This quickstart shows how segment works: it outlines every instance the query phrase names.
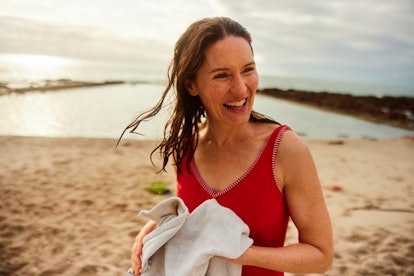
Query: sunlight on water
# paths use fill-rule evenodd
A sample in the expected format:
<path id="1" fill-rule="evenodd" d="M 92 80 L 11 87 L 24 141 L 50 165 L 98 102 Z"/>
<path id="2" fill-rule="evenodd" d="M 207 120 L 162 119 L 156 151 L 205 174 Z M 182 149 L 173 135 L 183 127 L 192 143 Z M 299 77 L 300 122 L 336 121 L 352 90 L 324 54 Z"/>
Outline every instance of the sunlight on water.
<path id="1" fill-rule="evenodd" d="M 156 103 L 162 92 L 162 86 L 156 85 L 117 85 L 109 86 L 73 89 L 56 92 L 13 94 L 4 95 L 0 97 L 0 135 L 46 136 L 57 137 L 87 137 L 118 138 L 123 130 L 137 114 L 146 111 Z M 257 111 L 272 117 L 281 123 L 288 124 L 298 133 L 308 138 L 321 138 L 326 139 L 342 137 L 357 138 L 366 137 L 373 138 L 394 137 L 408 135 L 412 135 L 412 132 L 401 129 L 363 121 L 347 116 L 326 112 L 289 103 L 265 96 L 257 95 L 254 106 Z M 138 130 L 143 136 L 126 133 L 125 138 L 140 139 L 153 139 L 161 137 L 164 125 L 169 116 L 167 111 L 148 122 L 144 122 Z"/>
<path id="2" fill-rule="evenodd" d="M 97 81 L 120 80 L 130 82 L 139 82 L 164 83 L 166 78 L 166 71 L 168 63 L 162 65 L 160 64 L 144 62 L 139 60 L 126 62 L 107 62 L 99 60 L 85 60 L 53 56 L 31 55 L 9 54 L 0 54 L 0 83 L 5 83 L 15 88 L 25 86 L 30 86 L 31 82 L 41 83 L 48 79 L 53 80 L 64 78 L 81 81 Z M 260 75 L 260 87 L 265 88 L 296 89 L 312 91 L 327 91 L 343 93 L 349 93 L 357 95 L 369 95 L 382 96 L 386 95 L 395 96 L 403 96 L 414 97 L 414 87 L 406 87 L 395 85 L 392 86 L 380 84 L 373 84 L 313 79 L 307 79 L 295 77 L 286 77 L 266 75 Z"/>
<path id="3" fill-rule="evenodd" d="M 137 112 L 142 112 L 154 105 L 159 98 L 163 88 L 156 79 L 165 77 L 165 72 L 160 72 L 158 68 L 139 63 L 123 64 L 96 62 L 49 56 L 0 54 L 0 84 L 16 88 L 20 86 L 30 86 L 32 82 L 40 83 L 48 79 L 53 80 L 64 78 L 83 81 L 123 80 L 128 81 L 144 81 L 153 84 L 137 85 L 132 84 L 64 90 L 53 92 L 17 94 L 8 94 L 0 96 L 0 135 L 23 135 L 73 137 L 100 137 L 117 138 Z M 310 138 L 359 137 L 386 137 L 408 135 L 413 133 L 400 129 L 371 123 L 340 115 L 286 103 L 272 98 L 257 96 L 254 108 L 278 121 L 289 124 L 295 131 Z M 374 88 L 370 90 L 364 86 L 341 83 L 300 79 L 261 76 L 262 87 L 279 87 L 283 88 L 300 87 L 304 89 L 317 90 L 326 87 L 340 91 L 351 91 L 365 91 L 371 94 L 375 91 L 381 94 L 413 96 L 412 90 L 393 87 Z M 167 114 L 162 114 L 151 121 L 142 125 L 139 130 L 144 136 L 125 134 L 129 138 L 154 138 L 160 136 Z"/>
<path id="4" fill-rule="evenodd" d="M 36 136 L 44 136 L 51 132 L 55 131 L 56 127 L 60 123 L 57 121 L 58 117 L 55 111 L 58 107 L 53 102 L 50 97 L 33 97 L 32 93 L 25 101 L 24 106 L 28 109 L 34 112 L 21 112 L 17 115 L 21 118 L 19 120 L 21 127 Z"/>
<path id="5" fill-rule="evenodd" d="M 46 80 L 68 79 L 80 81 L 87 81 L 98 82 L 114 80 L 118 80 L 135 82 L 140 81 L 156 83 L 163 83 L 166 76 L 167 63 L 162 66 L 155 64 L 148 64 L 141 62 L 119 63 L 115 62 L 108 62 L 97 60 L 85 60 L 61 57 L 37 55 L 0 54 L 0 83 L 4 83 L 14 88 L 29 86 L 32 83 L 42 84 Z"/>
<path id="6" fill-rule="evenodd" d="M 0 109 L 2 113 L 0 117 L 0 135 L 44 136 L 57 137 L 87 137 L 118 138 L 123 130 L 137 114 L 145 111 L 155 104 L 161 93 L 160 87 L 155 85 L 121 85 L 117 86 L 94 87 L 65 90 L 54 92 L 14 94 L 0 96 Z M 149 139 L 161 136 L 163 124 L 167 118 L 168 113 L 164 112 L 148 123 L 143 123 L 139 130 L 144 136 L 126 133 L 125 137 L 130 138 Z"/>
<path id="7" fill-rule="evenodd" d="M 4 99 L 8 104 L 0 105 L 3 113 L 7 119 L 2 122 L 3 131 L 6 131 L 6 134 L 28 135 L 33 136 L 62 136 L 61 127 L 62 122 L 61 119 L 59 102 L 56 102 L 53 98 L 53 94 L 43 94 L 27 93 L 22 97 L 18 95 L 5 96 Z"/>

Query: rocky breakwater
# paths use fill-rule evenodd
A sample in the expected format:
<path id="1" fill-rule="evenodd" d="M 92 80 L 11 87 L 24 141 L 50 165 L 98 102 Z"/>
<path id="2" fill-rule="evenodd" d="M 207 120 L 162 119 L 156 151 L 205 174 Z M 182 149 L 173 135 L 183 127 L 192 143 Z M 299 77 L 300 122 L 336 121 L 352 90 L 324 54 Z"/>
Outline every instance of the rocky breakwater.
<path id="1" fill-rule="evenodd" d="M 394 97 L 386 96 L 382 97 L 368 96 L 357 96 L 349 94 L 343 94 L 327 92 L 316 92 L 296 90 L 293 89 L 285 90 L 275 88 L 271 89 L 263 89 L 258 91 L 258 93 L 298 103 L 312 106 L 326 110 L 340 113 L 357 117 L 362 119 L 394 126 L 410 130 L 414 130 L 414 97 Z"/>
<path id="2" fill-rule="evenodd" d="M 16 87 L 15 85 L 8 83 L 4 83 L 0 82 L 0 95 L 4 95 L 12 93 L 21 93 L 38 91 L 42 92 L 56 90 L 75 88 L 88 87 L 99 86 L 112 85 L 116 85 L 126 83 L 123 81 L 115 81 L 93 82 L 79 81 L 68 79 L 59 79 L 57 80 L 47 80 L 35 83 L 21 84 Z"/>

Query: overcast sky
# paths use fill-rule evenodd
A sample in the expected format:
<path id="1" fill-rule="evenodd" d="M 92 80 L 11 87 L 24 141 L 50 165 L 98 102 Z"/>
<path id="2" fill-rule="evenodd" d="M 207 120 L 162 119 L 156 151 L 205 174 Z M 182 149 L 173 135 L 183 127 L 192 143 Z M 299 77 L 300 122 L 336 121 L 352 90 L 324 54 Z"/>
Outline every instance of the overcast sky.
<path id="1" fill-rule="evenodd" d="M 355 1 L 341 0 L 289 0 L 284 1 L 264 0 L 245 1 L 241 0 L 162 0 L 156 1 L 136 0 L 0 0 L 0 53 L 21 53 L 53 55 L 86 59 L 109 60 L 166 65 L 171 55 L 175 41 L 190 23 L 199 18 L 214 16 L 229 16 L 244 25 L 252 34 L 256 60 L 261 73 L 271 75 L 398 84 L 414 86 L 414 10 L 414 0 L 359 0 Z"/>

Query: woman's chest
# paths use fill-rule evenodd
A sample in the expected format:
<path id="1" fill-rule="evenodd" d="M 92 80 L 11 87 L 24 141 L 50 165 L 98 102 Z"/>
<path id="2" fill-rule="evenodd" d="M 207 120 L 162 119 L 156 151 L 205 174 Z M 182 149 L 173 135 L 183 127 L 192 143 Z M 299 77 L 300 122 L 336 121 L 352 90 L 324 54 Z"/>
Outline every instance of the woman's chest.
<path id="1" fill-rule="evenodd" d="M 246 150 L 242 149 L 238 150 L 231 150 L 218 152 L 210 151 L 212 152 L 204 151 L 196 152 L 194 164 L 203 182 L 211 189 L 216 192 L 219 192 L 224 190 L 245 176 L 255 165 L 260 158 L 262 150 L 262 148 L 255 148 L 254 146 Z"/>

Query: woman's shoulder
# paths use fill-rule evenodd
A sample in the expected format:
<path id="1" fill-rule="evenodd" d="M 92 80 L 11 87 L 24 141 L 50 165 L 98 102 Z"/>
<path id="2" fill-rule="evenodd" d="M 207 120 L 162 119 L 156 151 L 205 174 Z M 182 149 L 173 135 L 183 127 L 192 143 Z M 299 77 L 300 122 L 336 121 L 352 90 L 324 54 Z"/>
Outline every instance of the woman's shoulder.
<path id="1" fill-rule="evenodd" d="M 273 135 L 277 135 L 282 139 L 286 141 L 291 141 L 295 144 L 296 142 L 294 141 L 299 141 L 302 139 L 287 125 L 286 125 L 275 123 L 254 123 L 254 127 L 255 131 L 254 130 L 253 136 L 258 137 L 262 137 L 269 138 Z M 291 142 L 286 143 L 291 144 Z"/>
<path id="2" fill-rule="evenodd" d="M 256 136 L 259 137 L 265 137 L 270 138 L 273 134 L 279 137 L 275 139 L 280 139 L 280 146 L 279 146 L 281 150 L 290 151 L 306 150 L 307 146 L 306 142 L 295 132 L 287 125 L 278 124 L 274 123 L 260 123 L 255 127 L 257 127 Z"/>
<path id="3" fill-rule="evenodd" d="M 281 127 L 282 126 L 276 123 L 269 123 L 255 122 L 253 123 L 252 123 L 254 131 L 253 134 L 256 137 L 270 137 L 277 129 Z"/>
<path id="4" fill-rule="evenodd" d="M 280 140 L 277 153 L 277 161 L 274 168 L 274 172 L 278 180 L 279 186 L 281 190 L 285 190 L 286 184 L 290 182 L 286 179 L 292 179 L 292 173 L 294 176 L 297 172 L 298 167 L 305 167 L 313 162 L 312 159 L 309 147 L 305 141 L 291 129 L 286 129 L 282 134 Z"/>
<path id="5" fill-rule="evenodd" d="M 295 163 L 298 158 L 304 157 L 310 154 L 310 150 L 306 141 L 295 132 L 288 127 L 283 131 L 283 135 L 281 136 L 280 143 L 278 151 L 278 158 L 286 162 L 291 162 Z"/>
<path id="6" fill-rule="evenodd" d="M 293 130 L 288 126 L 286 125 L 279 125 L 277 128 L 283 129 L 283 134 L 281 138 L 281 147 L 282 147 L 289 150 L 298 150 L 302 149 L 307 148 L 307 144 L 305 140 L 301 137 Z"/>

